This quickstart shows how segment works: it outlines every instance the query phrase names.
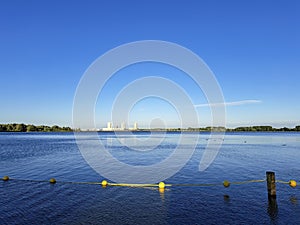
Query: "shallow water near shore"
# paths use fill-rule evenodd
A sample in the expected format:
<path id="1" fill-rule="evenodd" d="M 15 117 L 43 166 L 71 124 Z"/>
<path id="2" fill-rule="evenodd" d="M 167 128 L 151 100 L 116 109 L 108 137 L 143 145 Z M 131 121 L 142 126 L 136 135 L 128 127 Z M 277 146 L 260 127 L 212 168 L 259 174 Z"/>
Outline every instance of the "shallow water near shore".
<path id="1" fill-rule="evenodd" d="M 103 188 L 99 185 L 60 183 L 53 185 L 46 182 L 35 182 L 11 180 L 5 182 L 0 180 L 0 218 L 1 224 L 151 224 L 300 224 L 300 187 L 292 188 L 285 184 L 277 183 L 277 201 L 269 201 L 267 196 L 266 183 L 262 182 L 237 185 L 232 184 L 229 188 L 225 188 L 221 185 L 202 187 L 189 186 L 185 187 L 167 187 L 163 193 L 154 188 L 109 187 Z M 186 165 L 177 173 L 164 182 L 171 184 L 201 184 L 222 183 L 225 179 L 232 182 L 250 180 L 265 179 L 265 172 L 269 170 L 276 172 L 276 179 L 287 181 L 294 178 L 300 185 L 300 133 L 289 132 L 285 133 L 227 133 L 222 146 L 217 156 L 211 165 L 203 172 L 199 172 L 199 164 L 209 137 L 209 133 L 200 133 L 198 143 L 193 155 Z M 0 177 L 7 176 L 15 179 L 48 180 L 53 176 L 59 181 L 88 181 L 99 182 L 105 178 L 94 171 L 83 158 L 76 144 L 74 133 L 0 133 Z M 152 151 L 142 152 L 132 151 L 123 145 L 124 141 L 128 143 L 133 142 L 133 138 L 145 138 L 149 133 L 139 132 L 132 134 L 127 133 L 119 134 L 100 132 L 99 137 L 106 145 L 113 156 L 126 163 L 144 165 L 150 165 L 162 160 L 170 155 L 176 146 L 181 133 L 155 133 L 154 138 L 163 138 L 162 142 Z M 186 133 L 181 136 L 188 144 L 188 138 L 199 133 Z M 84 138 L 89 141 L 89 133 L 84 133 Z M 121 137 L 122 141 L 117 140 Z"/>

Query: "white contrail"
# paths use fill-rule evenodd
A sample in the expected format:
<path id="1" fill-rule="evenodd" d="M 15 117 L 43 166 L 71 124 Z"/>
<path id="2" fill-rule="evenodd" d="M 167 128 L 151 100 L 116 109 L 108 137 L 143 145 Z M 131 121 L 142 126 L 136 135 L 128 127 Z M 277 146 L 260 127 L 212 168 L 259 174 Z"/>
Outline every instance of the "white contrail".
<path id="1" fill-rule="evenodd" d="M 214 103 L 198 104 L 193 106 L 198 107 L 209 107 L 224 106 L 222 105 L 227 106 L 236 106 L 248 104 L 255 104 L 263 102 L 260 100 L 242 100 L 240 101 L 228 102 L 218 103 Z"/>

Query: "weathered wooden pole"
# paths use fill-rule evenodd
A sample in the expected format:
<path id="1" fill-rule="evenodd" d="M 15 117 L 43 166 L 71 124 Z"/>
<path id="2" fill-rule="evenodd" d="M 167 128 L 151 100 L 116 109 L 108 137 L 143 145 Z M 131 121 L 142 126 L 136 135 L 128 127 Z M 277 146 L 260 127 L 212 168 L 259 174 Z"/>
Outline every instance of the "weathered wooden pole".
<path id="1" fill-rule="evenodd" d="M 268 171 L 266 172 L 267 182 L 268 196 L 271 197 L 276 198 L 276 188 L 275 177 L 275 173 L 270 171 Z"/>

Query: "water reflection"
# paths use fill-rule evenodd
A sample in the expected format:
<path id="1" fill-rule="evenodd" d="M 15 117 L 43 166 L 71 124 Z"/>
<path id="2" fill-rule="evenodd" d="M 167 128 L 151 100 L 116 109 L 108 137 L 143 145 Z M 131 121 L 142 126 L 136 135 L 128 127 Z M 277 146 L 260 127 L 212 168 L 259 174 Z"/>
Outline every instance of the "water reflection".
<path id="1" fill-rule="evenodd" d="M 296 196 L 291 196 L 290 198 L 290 202 L 294 205 L 298 205 L 298 200 Z"/>
<path id="2" fill-rule="evenodd" d="M 230 196 L 226 194 L 222 197 L 224 198 L 224 202 L 229 203 L 230 201 Z"/>
<path id="3" fill-rule="evenodd" d="M 270 218 L 273 223 L 276 223 L 278 216 L 278 207 L 276 197 L 270 196 L 268 198 L 268 213 Z"/>
<path id="4" fill-rule="evenodd" d="M 164 195 L 165 189 L 163 188 L 159 188 L 159 192 L 162 203 L 164 203 L 165 199 L 165 193 Z"/>

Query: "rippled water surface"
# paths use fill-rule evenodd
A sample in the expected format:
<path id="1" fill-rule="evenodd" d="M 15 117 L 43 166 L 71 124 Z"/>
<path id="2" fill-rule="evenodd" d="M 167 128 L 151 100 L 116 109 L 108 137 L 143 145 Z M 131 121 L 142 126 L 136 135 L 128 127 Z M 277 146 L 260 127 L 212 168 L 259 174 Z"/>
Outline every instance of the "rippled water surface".
<path id="1" fill-rule="evenodd" d="M 103 188 L 99 185 L 85 184 L 57 183 L 53 186 L 47 182 L 39 182 L 21 181 L 17 179 L 40 180 L 48 180 L 53 176 L 59 181 L 100 181 L 105 179 L 91 168 L 82 157 L 72 133 L 0 133 L 0 177 L 7 175 L 17 180 L 0 181 L 0 224 L 300 224 L 300 190 L 299 186 L 293 189 L 286 184 L 277 183 L 277 199 L 272 202 L 268 200 L 265 182 L 235 185 L 225 188 L 221 185 L 204 187 L 187 186 L 169 187 L 162 193 L 155 188 L 110 187 Z M 188 162 L 179 172 L 164 182 L 172 184 L 200 184 L 221 183 L 225 180 L 233 181 L 242 181 L 256 179 L 265 179 L 265 171 L 270 170 L 275 171 L 277 179 L 287 181 L 294 178 L 300 184 L 300 133 L 230 133 L 226 134 L 223 145 L 213 163 L 203 172 L 199 172 L 199 163 L 210 135 L 206 133 L 199 135 L 199 140 L 192 158 Z M 199 134 L 191 133 L 182 134 L 176 133 L 157 133 L 149 140 L 149 133 L 121 134 L 117 136 L 113 133 L 99 133 L 99 137 L 111 154 L 120 161 L 133 165 L 151 165 L 163 160 L 172 154 L 178 143 L 179 137 L 183 139 L 185 148 L 189 148 L 189 138 Z M 139 151 L 133 150 L 129 146 L 134 146 L 136 139 L 143 140 L 139 145 Z M 151 150 L 151 143 L 158 139 L 162 140 L 155 149 Z M 89 133 L 84 133 L 83 138 L 87 143 L 90 137 Z"/>

